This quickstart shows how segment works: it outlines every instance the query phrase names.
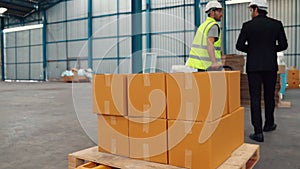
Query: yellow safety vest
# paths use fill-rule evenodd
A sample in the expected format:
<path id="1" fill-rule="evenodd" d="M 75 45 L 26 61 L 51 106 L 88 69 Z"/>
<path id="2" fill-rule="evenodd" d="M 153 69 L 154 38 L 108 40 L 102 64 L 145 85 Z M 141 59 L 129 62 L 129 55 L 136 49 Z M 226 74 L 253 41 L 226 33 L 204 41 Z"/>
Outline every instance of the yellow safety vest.
<path id="1" fill-rule="evenodd" d="M 211 27 L 216 24 L 218 25 L 215 19 L 211 18 L 212 17 L 207 17 L 206 21 L 202 23 L 198 29 L 191 48 L 189 57 L 187 61 L 186 65 L 193 68 L 206 70 L 207 68 L 211 66 L 212 63 L 207 50 L 207 39 L 208 33 Z M 221 64 L 221 33 L 219 33 L 219 35 L 218 39 L 214 44 L 216 61 L 220 64 Z"/>

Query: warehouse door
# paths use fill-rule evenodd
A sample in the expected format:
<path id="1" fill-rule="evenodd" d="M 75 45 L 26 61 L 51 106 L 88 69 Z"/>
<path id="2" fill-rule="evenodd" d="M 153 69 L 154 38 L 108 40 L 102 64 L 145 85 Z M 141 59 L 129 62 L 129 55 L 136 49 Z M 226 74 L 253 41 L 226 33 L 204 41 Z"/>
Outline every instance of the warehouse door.
<path id="1" fill-rule="evenodd" d="M 4 80 L 37 80 L 39 81 L 44 80 L 43 65 L 42 39 L 42 29 L 39 25 L 39 27 L 33 27 L 24 29 L 5 29 L 4 32 Z"/>

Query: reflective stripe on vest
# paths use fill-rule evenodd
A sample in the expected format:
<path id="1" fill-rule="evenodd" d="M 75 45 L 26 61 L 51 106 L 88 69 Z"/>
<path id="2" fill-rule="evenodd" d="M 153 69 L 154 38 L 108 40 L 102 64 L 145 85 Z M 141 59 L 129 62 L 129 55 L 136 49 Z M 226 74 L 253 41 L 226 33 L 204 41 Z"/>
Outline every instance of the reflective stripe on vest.
<path id="1" fill-rule="evenodd" d="M 195 59 L 204 61 L 208 61 L 211 62 L 211 59 L 203 56 L 201 56 L 189 55 L 189 57 Z M 218 62 L 221 62 L 221 59 L 220 58 L 216 58 L 217 63 Z"/>
<path id="2" fill-rule="evenodd" d="M 201 24 L 198 30 L 194 39 L 190 53 L 190 56 L 186 64 L 188 66 L 198 69 L 207 69 L 212 63 L 207 50 L 207 38 L 209 29 L 214 25 L 218 24 L 217 23 L 214 18 L 208 17 L 205 22 Z M 221 33 L 219 33 L 219 35 L 218 39 L 214 44 L 215 54 L 216 60 L 220 65 L 221 63 Z"/>
<path id="3" fill-rule="evenodd" d="M 207 46 L 196 44 L 192 44 L 193 49 L 194 48 L 205 49 L 207 50 Z M 221 47 L 214 47 L 215 50 L 221 50 Z"/>

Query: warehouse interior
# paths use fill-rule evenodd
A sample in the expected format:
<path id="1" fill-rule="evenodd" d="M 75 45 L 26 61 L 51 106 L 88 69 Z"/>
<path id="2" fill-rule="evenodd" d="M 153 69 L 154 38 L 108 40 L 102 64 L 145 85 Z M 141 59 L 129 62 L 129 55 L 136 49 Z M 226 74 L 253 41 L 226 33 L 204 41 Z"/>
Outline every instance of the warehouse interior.
<path id="1" fill-rule="evenodd" d="M 72 0 L 26 0 L 22 1 L 0 0 L 1 59 L 0 104 L 0 169 L 21 168 L 28 168 L 55 169 L 68 167 L 68 154 L 98 145 L 98 131 L 97 116 L 93 107 L 95 86 L 92 76 L 96 74 L 102 75 L 116 74 L 129 76 L 134 74 L 171 73 L 174 65 L 184 65 L 188 58 L 195 32 L 199 26 L 207 17 L 204 10 L 208 0 Z M 258 169 L 272 168 L 277 169 L 287 168 L 294 169 L 300 169 L 300 144 L 299 119 L 300 101 L 299 78 L 296 87 L 289 84 L 288 71 L 300 70 L 300 20 L 299 16 L 300 4 L 299 0 L 266 0 L 269 4 L 268 16 L 282 21 L 287 36 L 289 47 L 280 54 L 280 64 L 285 66 L 278 76 L 277 100 L 278 105 L 275 111 L 275 116 L 278 127 L 274 132 L 265 133 L 265 142 L 261 143 L 255 142 L 248 137 L 253 130 L 250 117 L 249 96 L 243 95 L 248 88 L 245 82 L 245 60 L 246 54 L 236 50 L 235 44 L 243 23 L 251 19 L 248 8 L 249 0 L 223 0 L 219 1 L 224 7 L 224 15 L 221 24 L 222 30 L 222 52 L 229 60 L 234 57 L 240 62 L 233 66 L 240 71 L 240 106 L 244 108 L 244 142 L 259 145 L 260 158 L 253 168 Z"/>

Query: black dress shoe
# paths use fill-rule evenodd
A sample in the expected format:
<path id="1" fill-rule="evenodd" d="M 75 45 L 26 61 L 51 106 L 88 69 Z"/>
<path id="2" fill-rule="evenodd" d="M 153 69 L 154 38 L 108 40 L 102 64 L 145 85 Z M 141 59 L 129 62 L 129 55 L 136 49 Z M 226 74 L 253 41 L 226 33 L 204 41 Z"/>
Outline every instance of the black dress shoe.
<path id="1" fill-rule="evenodd" d="M 276 129 L 277 125 L 275 124 L 271 125 L 273 126 L 264 126 L 263 131 L 266 132 L 272 131 Z"/>
<path id="2" fill-rule="evenodd" d="M 249 138 L 250 136 L 250 139 L 254 140 L 258 142 L 264 142 L 264 137 L 262 133 L 258 133 L 260 134 L 250 134 Z"/>

